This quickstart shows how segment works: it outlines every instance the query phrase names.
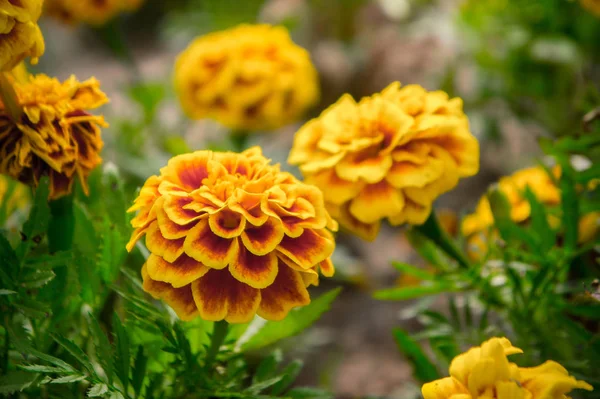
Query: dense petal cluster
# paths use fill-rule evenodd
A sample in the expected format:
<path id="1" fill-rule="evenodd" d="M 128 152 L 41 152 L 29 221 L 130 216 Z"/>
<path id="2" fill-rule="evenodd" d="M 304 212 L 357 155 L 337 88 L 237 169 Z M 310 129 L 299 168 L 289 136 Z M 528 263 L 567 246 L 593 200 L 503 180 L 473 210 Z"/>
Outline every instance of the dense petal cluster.
<path id="1" fill-rule="evenodd" d="M 100 128 L 106 126 L 103 117 L 89 114 L 88 110 L 95 109 L 106 103 L 108 99 L 99 87 L 99 82 L 93 78 L 81 83 L 74 76 L 63 82 L 45 75 L 30 76 L 27 82 L 14 81 L 14 86 L 22 116 L 17 120 L 13 120 L 4 104 L 0 103 L 0 173 L 6 174 L 27 184 L 36 186 L 42 176 L 47 174 L 50 178 L 50 198 L 54 199 L 70 193 L 75 179 L 81 182 L 83 189 L 87 194 L 87 176 L 101 161 L 99 153 L 103 145 Z"/>
<path id="2" fill-rule="evenodd" d="M 43 54 L 45 47 L 42 34 L 37 23 L 41 13 L 43 1 L 39 0 L 0 0 L 0 72 L 10 70 L 27 57 L 31 57 L 33 63 L 37 62 L 37 58 Z"/>
<path id="3" fill-rule="evenodd" d="M 94 0 L 46 0 L 45 9 L 46 14 L 58 19 L 67 24 L 74 24 L 81 23 L 98 26 L 103 25 L 121 13 L 134 11 L 140 7 L 144 0 L 104 0 L 100 1 Z"/>
<path id="4" fill-rule="evenodd" d="M 159 175 L 148 179 L 130 211 L 140 211 L 131 223 L 135 229 L 128 246 L 129 251 L 144 234 L 150 255 L 142 270 L 145 290 L 155 297 L 165 300 L 184 321 L 199 316 L 207 320 L 225 320 L 231 323 L 247 322 L 256 314 L 270 320 L 283 319 L 291 308 L 308 304 L 310 300 L 307 286 L 318 283 L 318 271 L 329 277 L 335 272 L 330 260 L 335 244 L 331 231 L 338 228 L 325 209 L 322 193 L 315 187 L 300 182 L 289 173 L 283 172 L 262 155 L 260 148 L 255 147 L 241 153 L 201 151 L 173 157 Z"/>
<path id="5" fill-rule="evenodd" d="M 592 390 L 592 386 L 569 375 L 566 369 L 554 361 L 549 361 L 537 367 L 529 368 L 519 368 L 516 364 L 509 362 L 507 356 L 523 352 L 516 348 L 505 338 L 493 338 L 483 343 L 480 347 L 475 347 L 458 356 L 451 362 L 449 370 L 450 377 L 443 378 L 426 384 L 421 388 L 424 399 L 567 399 L 566 394 L 575 389 L 581 389 Z"/>
<path id="6" fill-rule="evenodd" d="M 589 11 L 599 17 L 600 17 L 600 0 L 580 0 L 581 5 Z"/>
<path id="7" fill-rule="evenodd" d="M 382 218 L 387 218 L 391 224 L 422 224 L 430 214 L 434 200 L 441 194 L 455 187 L 460 178 L 476 174 L 479 167 L 479 144 L 469 130 L 468 120 L 462 109 L 462 100 L 458 98 L 449 99 L 446 93 L 439 91 L 429 92 L 419 86 L 413 85 L 402 87 L 396 81 L 380 93 L 356 102 L 347 94 L 316 118 L 310 121 L 298 131 L 288 161 L 299 166 L 307 182 L 323 189 L 329 211 L 344 227 L 369 240 L 376 238 Z"/>
<path id="8" fill-rule="evenodd" d="M 531 215 L 531 206 L 524 193 L 528 186 L 541 204 L 551 207 L 559 205 L 561 200 L 561 194 L 553 179 L 560 176 L 560 168 L 554 168 L 552 172 L 554 176 L 550 176 L 544 168 L 538 166 L 520 170 L 509 176 L 502 177 L 498 183 L 498 188 L 506 197 L 511 208 L 511 219 L 517 223 L 523 223 L 528 221 Z M 474 213 L 466 216 L 462 222 L 461 229 L 462 233 L 467 239 L 469 253 L 472 258 L 479 258 L 487 249 L 487 242 L 497 234 L 493 229 L 494 219 L 488 198 L 484 195 L 480 200 Z M 585 215 L 580 219 L 579 228 L 579 242 L 590 242 L 600 229 L 600 213 L 593 212 Z M 549 223 L 554 223 L 555 219 L 550 219 Z"/>
<path id="9" fill-rule="evenodd" d="M 193 119 L 212 118 L 233 129 L 246 130 L 274 129 L 294 121 L 309 107 L 317 101 L 319 94 L 317 74 L 307 51 L 293 43 L 286 28 L 266 25 L 241 25 L 232 29 L 213 33 L 197 38 L 179 57 L 175 66 L 175 84 L 183 109 Z"/>

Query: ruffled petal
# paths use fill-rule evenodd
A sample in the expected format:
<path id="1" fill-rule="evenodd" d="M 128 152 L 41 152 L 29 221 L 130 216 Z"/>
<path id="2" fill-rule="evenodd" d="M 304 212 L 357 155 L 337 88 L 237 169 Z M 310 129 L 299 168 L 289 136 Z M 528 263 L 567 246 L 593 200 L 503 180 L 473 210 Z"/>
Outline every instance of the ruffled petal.
<path id="1" fill-rule="evenodd" d="M 148 293 L 156 299 L 160 299 L 166 302 L 176 313 L 181 320 L 186 321 L 190 321 L 197 317 L 199 313 L 192 294 L 191 284 L 180 288 L 175 288 L 169 284 L 152 280 L 148 274 L 145 265 L 142 269 L 143 287 L 144 291 Z"/>
<path id="2" fill-rule="evenodd" d="M 173 262 L 168 262 L 158 255 L 150 254 L 146 262 L 146 269 L 148 274 L 152 280 L 163 282 L 171 284 L 175 288 L 179 288 L 189 284 L 207 273 L 210 269 L 193 259 L 185 255 L 181 255 L 178 259 Z"/>
<path id="3" fill-rule="evenodd" d="M 271 217 L 260 227 L 248 226 L 241 235 L 243 246 L 255 255 L 261 256 L 272 252 L 280 243 L 284 237 L 284 228 L 281 221 Z"/>
<path id="4" fill-rule="evenodd" d="M 277 256 L 272 251 L 262 256 L 255 255 L 241 246 L 238 258 L 229 265 L 229 270 L 234 278 L 254 288 L 264 288 L 272 284 L 278 272 L 278 267 Z"/>
<path id="5" fill-rule="evenodd" d="M 146 233 L 146 245 L 149 251 L 157 255 L 162 257 L 169 262 L 174 262 L 184 251 L 184 238 L 173 240 L 166 239 L 161 233 L 158 226 L 158 222 L 153 222 L 149 227 Z"/>
<path id="6" fill-rule="evenodd" d="M 335 244 L 332 238 L 321 235 L 314 231 L 306 228 L 300 237 L 294 238 L 285 236 L 277 248 L 277 250 L 305 269 L 311 268 L 329 257 L 335 248 Z"/>
<path id="7" fill-rule="evenodd" d="M 367 224 L 374 223 L 383 218 L 392 216 L 402 212 L 405 204 L 405 200 L 401 192 L 393 187 L 385 181 L 379 183 L 366 186 L 361 192 L 350 204 L 349 210 L 352 215 L 361 222 Z"/>
<path id="8" fill-rule="evenodd" d="M 208 219 L 210 228 L 213 233 L 223 238 L 232 238 L 240 236 L 246 227 L 246 219 L 239 213 L 228 210 L 223 210 L 221 211 L 210 215 Z"/>
<path id="9" fill-rule="evenodd" d="M 288 267 L 285 264 L 279 263 L 279 271 L 275 280 L 269 287 L 261 290 L 262 299 L 258 311 L 258 315 L 268 320 L 280 320 L 284 318 L 292 308 L 306 305 L 310 303 L 310 298 L 300 273 Z"/>
<path id="10" fill-rule="evenodd" d="M 187 255 L 209 267 L 217 269 L 223 269 L 238 256 L 239 248 L 238 238 L 228 239 L 217 236 L 211 230 L 207 219 L 203 219 L 193 228 L 185 239 L 183 246 Z"/>

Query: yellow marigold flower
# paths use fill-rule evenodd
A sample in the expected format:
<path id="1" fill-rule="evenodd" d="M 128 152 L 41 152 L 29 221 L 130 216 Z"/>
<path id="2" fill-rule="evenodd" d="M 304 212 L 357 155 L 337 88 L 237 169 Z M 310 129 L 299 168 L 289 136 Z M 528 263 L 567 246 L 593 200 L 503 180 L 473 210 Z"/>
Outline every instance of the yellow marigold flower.
<path id="1" fill-rule="evenodd" d="M 29 73 L 26 66 L 24 62 L 21 62 L 14 68 L 9 72 L 8 73 L 13 80 L 20 83 L 27 83 L 29 79 Z"/>
<path id="2" fill-rule="evenodd" d="M 144 0 L 104 0 L 100 1 L 94 0 L 46 0 L 45 13 L 68 24 L 74 24 L 81 23 L 98 26 L 103 25 L 123 12 L 127 12 L 134 11 L 140 7 Z"/>
<path id="3" fill-rule="evenodd" d="M 37 63 L 37 58 L 43 54 L 45 48 L 43 37 L 37 23 L 41 13 L 43 0 L 0 0 L 0 72 L 11 70 L 20 62 L 27 57 L 31 57 L 33 63 Z"/>
<path id="4" fill-rule="evenodd" d="M 0 213 L 0 221 L 4 221 L 16 211 L 25 209 L 28 206 L 30 197 L 29 191 L 26 186 L 19 183 L 4 175 L 0 175 Z"/>
<path id="5" fill-rule="evenodd" d="M 87 176 L 101 161 L 99 153 L 103 145 L 100 134 L 100 127 L 107 126 L 102 117 L 89 114 L 88 110 L 97 108 L 109 101 L 99 87 L 99 82 L 93 78 L 81 83 L 73 76 L 64 82 L 44 75 L 30 76 L 29 82 L 13 82 L 19 106 L 24 113 L 19 121 L 12 120 L 4 105 L 0 101 L 0 172 L 26 183 L 35 186 L 43 175 L 50 175 L 50 200 L 71 193 L 73 183 L 76 178 L 81 182 L 83 189 L 87 194 Z"/>
<path id="6" fill-rule="evenodd" d="M 317 188 L 300 182 L 289 173 L 281 172 L 278 165 L 271 165 L 257 146 L 241 153 L 201 151 L 177 156 L 171 159 L 158 176 L 152 176 L 146 182 L 130 211 L 140 211 L 131 223 L 135 230 L 128 245 L 129 251 L 144 234 L 150 255 L 142 270 L 144 289 L 156 298 L 162 299 L 174 309 L 182 320 L 190 320 L 198 316 L 206 320 L 225 320 L 231 323 L 246 323 L 256 314 L 266 319 L 277 320 L 284 318 L 291 308 L 308 304 L 310 300 L 307 286 L 318 283 L 318 269 L 326 276 L 333 276 L 334 270 L 330 257 L 336 244 L 330 231 L 338 228 L 326 211 L 322 194 Z"/>
<path id="7" fill-rule="evenodd" d="M 306 109 L 317 101 L 319 94 L 317 73 L 306 50 L 294 44 L 284 27 L 264 25 L 241 25 L 234 28 L 209 34 L 198 38 L 178 57 L 175 67 L 175 85 L 182 107 L 189 116 L 195 119 L 212 118 L 233 129 L 246 130 L 274 129 L 295 121 Z"/>
<path id="8" fill-rule="evenodd" d="M 509 362 L 507 356 L 523 352 L 511 344 L 506 338 L 493 338 L 483 343 L 480 347 L 475 347 L 456 357 L 451 363 L 449 370 L 450 376 L 439 380 L 424 384 L 422 388 L 423 399 L 567 399 L 565 395 L 574 389 L 579 388 L 592 390 L 591 386 L 568 375 L 567 371 L 558 364 L 550 361 L 538 367 L 532 368 L 519 368 L 516 364 Z"/>
<path id="9" fill-rule="evenodd" d="M 587 243 L 592 241 L 597 235 L 600 228 L 600 212 L 591 212 L 581 217 L 579 221 L 578 228 L 578 239 L 579 243 Z"/>
<path id="10" fill-rule="evenodd" d="M 599 17 L 600 17 L 600 0 L 580 0 L 581 5 L 589 11 Z"/>
<path id="11" fill-rule="evenodd" d="M 477 140 L 470 132 L 467 118 L 462 110 L 462 100 L 458 98 L 449 99 L 447 94 L 440 91 L 428 92 L 420 86 L 411 85 L 401 88 L 397 82 L 387 87 L 383 92 L 363 99 L 357 104 L 350 95 L 345 95 L 336 103 L 323 112 L 319 118 L 311 120 L 298 131 L 288 161 L 299 166 L 307 182 L 316 185 L 324 191 L 328 208 L 341 225 L 368 240 L 374 239 L 384 218 L 394 225 L 406 223 L 422 224 L 430 214 L 433 201 L 441 194 L 454 188 L 460 178 L 476 174 L 479 167 L 479 148 Z"/>

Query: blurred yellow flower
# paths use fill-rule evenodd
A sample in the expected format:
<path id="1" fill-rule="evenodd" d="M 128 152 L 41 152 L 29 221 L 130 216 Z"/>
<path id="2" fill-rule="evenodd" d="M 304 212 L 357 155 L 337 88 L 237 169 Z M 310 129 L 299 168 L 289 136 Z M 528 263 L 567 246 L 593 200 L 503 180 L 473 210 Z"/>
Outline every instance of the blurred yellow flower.
<path id="1" fill-rule="evenodd" d="M 312 105 L 318 100 L 319 94 L 317 73 L 306 50 L 293 43 L 285 27 L 263 25 L 241 25 L 234 28 L 205 35 L 194 40 L 178 58 L 175 65 L 175 86 L 183 109 L 193 119 L 212 118 L 233 129 L 242 130 L 263 130 L 274 129 L 295 121 Z"/>
<path id="2" fill-rule="evenodd" d="M 458 356 L 451 362 L 449 370 L 451 376 L 422 385 L 422 392 L 424 399 L 566 399 L 565 394 L 576 388 L 591 390 L 591 386 L 568 375 L 567 371 L 555 362 L 547 362 L 540 366 L 533 368 L 519 368 L 516 364 L 509 362 L 507 356 L 523 352 L 516 348 L 505 338 L 493 338 L 483 343 L 480 347 L 475 347 Z"/>
<path id="3" fill-rule="evenodd" d="M 18 105 L 23 114 L 19 120 L 14 121 L 4 105 L 0 101 L 0 173 L 6 174 L 27 184 L 35 186 L 43 175 L 50 175 L 50 198 L 54 199 L 70 193 L 75 178 L 81 182 L 83 189 L 87 194 L 87 176 L 101 161 L 99 153 L 103 145 L 100 134 L 100 127 L 107 126 L 102 117 L 89 114 L 88 110 L 97 108 L 109 101 L 99 87 L 99 82 L 93 78 L 81 83 L 73 76 L 64 82 L 44 75 L 31 76 L 27 82 L 14 82 Z"/>
<path id="4" fill-rule="evenodd" d="M 336 245 L 330 230 L 336 230 L 337 226 L 325 209 L 322 193 L 315 187 L 302 183 L 290 174 L 282 171 L 263 156 L 260 148 L 255 147 L 241 153 L 201 151 L 177 156 L 171 159 L 158 176 L 153 176 L 148 179 L 130 211 L 140 210 L 131 223 L 135 230 L 128 245 L 128 251 L 144 234 L 150 255 L 142 270 L 143 288 L 153 296 L 167 302 L 184 321 L 199 317 L 212 321 L 225 320 L 231 323 L 249 322 L 256 314 L 268 320 L 282 320 L 292 308 L 310 303 L 307 286 L 318 283 L 318 270 L 325 276 L 333 276 L 334 270 L 330 257 Z"/>
<path id="5" fill-rule="evenodd" d="M 21 83 L 26 83 L 29 79 L 29 73 L 26 66 L 24 62 L 21 62 L 14 68 L 11 71 L 7 72 L 13 80 L 14 81 Z"/>
<path id="6" fill-rule="evenodd" d="M 600 0 L 580 0 L 581 5 L 589 11 L 599 17 L 600 17 Z"/>
<path id="7" fill-rule="evenodd" d="M 517 223 L 527 222 L 531 214 L 530 205 L 524 195 L 525 190 L 528 186 L 540 203 L 549 207 L 559 205 L 561 200 L 560 191 L 544 168 L 538 166 L 520 170 L 509 176 L 503 177 L 498 181 L 498 188 L 506 197 L 511 207 L 511 219 Z M 461 226 L 462 233 L 467 239 L 467 251 L 472 259 L 479 259 L 487 250 L 487 243 L 498 235 L 493 229 L 494 219 L 488 198 L 484 195 L 480 200 L 474 213 L 466 216 L 463 220 Z M 579 224 L 579 243 L 590 242 L 598 232 L 600 213 L 594 212 L 581 217 Z M 559 223 L 555 216 L 549 216 L 549 222 L 551 226 Z M 555 178 L 560 176 L 560 169 L 556 167 L 551 171 Z"/>
<path id="8" fill-rule="evenodd" d="M 45 46 L 42 34 L 37 23 L 41 13 L 43 0 L 0 0 L 0 72 L 12 70 L 16 65 L 27 57 L 31 57 L 33 63 L 36 63 L 38 58 L 44 53 Z"/>
<path id="9" fill-rule="evenodd" d="M 428 92 L 420 86 L 410 85 L 402 88 L 397 82 L 387 87 L 383 92 L 364 98 L 357 104 L 350 95 L 345 95 L 317 118 L 310 121 L 297 132 L 288 162 L 299 166 L 307 183 L 316 185 L 323 190 L 329 210 L 342 226 L 367 240 L 372 240 L 377 236 L 382 219 L 387 218 L 392 225 L 424 223 L 430 213 L 435 199 L 456 186 L 460 178 L 475 175 L 479 167 L 479 144 L 469 130 L 468 120 L 462 109 L 462 100 L 458 98 L 449 99 L 447 94 L 440 91 Z"/>
<path id="10" fill-rule="evenodd" d="M 3 175 L 0 175 L 0 221 L 5 221 L 16 211 L 25 209 L 29 205 L 30 193 L 27 186 L 15 181 L 7 176 Z"/>
<path id="11" fill-rule="evenodd" d="M 104 0 L 100 1 L 96 0 L 46 0 L 45 9 L 45 13 L 67 24 L 74 24 L 81 23 L 98 26 L 103 25 L 121 13 L 134 11 L 140 7 L 144 0 Z"/>

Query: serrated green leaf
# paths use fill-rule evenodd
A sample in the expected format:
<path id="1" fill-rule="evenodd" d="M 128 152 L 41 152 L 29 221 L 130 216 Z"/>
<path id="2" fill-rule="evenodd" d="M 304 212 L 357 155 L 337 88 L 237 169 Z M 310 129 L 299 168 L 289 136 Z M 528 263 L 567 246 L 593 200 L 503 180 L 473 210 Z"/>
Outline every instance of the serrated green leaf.
<path id="1" fill-rule="evenodd" d="M 61 251 L 51 254 L 46 254 L 40 255 L 33 257 L 27 259 L 23 266 L 25 268 L 29 268 L 39 270 L 48 270 L 52 269 L 56 267 L 65 266 L 72 262 L 73 258 L 73 253 L 70 251 Z"/>
<path id="2" fill-rule="evenodd" d="M 88 377 L 87 376 L 83 374 L 71 374 L 73 375 L 69 375 L 53 379 L 49 382 L 52 384 L 67 384 L 76 382 L 84 380 Z"/>
<path id="3" fill-rule="evenodd" d="M 285 375 L 279 375 L 281 376 L 274 377 L 254 384 L 248 388 L 246 390 L 247 393 L 256 395 L 260 393 L 264 390 L 271 387 L 277 383 L 281 381 L 284 376 Z"/>
<path id="4" fill-rule="evenodd" d="M 31 365 L 19 365 L 18 368 L 24 370 L 31 372 L 42 373 L 64 373 L 65 371 L 63 368 L 43 365 L 37 364 L 33 364 Z"/>
<path id="5" fill-rule="evenodd" d="M 141 393 L 146 372 L 148 358 L 145 354 L 142 346 L 139 346 L 134 362 L 134 365 L 132 371 L 132 379 L 131 383 L 135 393 L 136 397 L 139 397 Z"/>
<path id="6" fill-rule="evenodd" d="M 275 373 L 279 364 L 282 360 L 283 356 L 281 350 L 278 349 L 262 360 L 259 364 L 255 372 L 252 381 L 252 385 L 268 379 L 272 377 Z"/>
<path id="7" fill-rule="evenodd" d="M 443 282 L 436 282 L 430 284 L 418 286 L 406 287 L 398 287 L 376 291 L 373 296 L 375 299 L 382 300 L 396 300 L 394 301 L 408 300 L 442 293 L 459 291 L 461 289 L 449 283 Z"/>
<path id="8" fill-rule="evenodd" d="M 402 273 L 413 276 L 421 280 L 425 280 L 426 281 L 435 279 L 435 275 L 426 271 L 424 269 L 401 262 L 393 261 L 392 266 Z"/>
<path id="9" fill-rule="evenodd" d="M 291 311 L 286 318 L 280 321 L 267 321 L 264 325 L 257 333 L 248 339 L 241 347 L 244 350 L 255 350 L 272 344 L 280 340 L 294 335 L 299 333 L 314 323 L 322 314 L 328 310 L 331 304 L 339 294 L 342 288 L 336 288 L 314 300 L 307 306 Z"/>
<path id="10" fill-rule="evenodd" d="M 43 286 L 55 278 L 56 274 L 50 270 L 41 270 L 43 271 L 38 271 L 31 273 L 26 274 L 21 280 L 20 285 L 24 288 L 38 288 Z"/>
<path id="11" fill-rule="evenodd" d="M 22 240 L 16 250 L 17 258 L 23 262 L 33 245 L 39 243 L 42 238 L 45 234 L 47 230 L 50 217 L 50 209 L 48 204 L 49 186 L 50 182 L 48 177 L 46 176 L 41 178 L 35 191 L 35 196 L 33 205 L 28 218 L 23 227 L 22 236 Z"/>
<path id="12" fill-rule="evenodd" d="M 62 347 L 76 359 L 80 365 L 86 369 L 93 376 L 95 373 L 93 366 L 88 357 L 82 349 L 76 344 L 72 341 L 60 335 L 50 333 L 51 337 Z"/>
<path id="13" fill-rule="evenodd" d="M 29 386 L 35 379 L 37 375 L 24 371 L 10 371 L 9 373 L 0 377 L 0 394 L 6 394 L 6 395 L 21 391 Z"/>
<path id="14" fill-rule="evenodd" d="M 525 190 L 524 195 L 530 205 L 531 213 L 531 224 L 533 232 L 539 236 L 541 245 L 540 245 L 539 250 L 543 253 L 545 253 L 551 249 L 556 242 L 556 236 L 548 221 L 548 216 L 545 207 L 537 198 L 528 185 Z"/>
<path id="15" fill-rule="evenodd" d="M 309 387 L 297 387 L 290 390 L 286 393 L 286 397 L 288 397 L 291 399 L 333 399 L 334 395 L 326 391 L 320 389 Z"/>
<path id="16" fill-rule="evenodd" d="M 6 289 L 0 289 L 0 296 L 4 296 L 17 294 L 17 292 L 15 291 L 10 290 Z"/>
<path id="17" fill-rule="evenodd" d="M 429 382 L 438 379 L 440 376 L 435 366 L 428 358 L 420 347 L 418 343 L 411 338 L 404 330 L 397 328 L 392 332 L 400 350 L 413 366 L 413 369 L 415 378 L 421 382 Z"/>
<path id="18" fill-rule="evenodd" d="M 12 342 L 16 350 L 25 355 L 30 355 L 36 357 L 41 360 L 43 360 L 60 368 L 66 372 L 76 372 L 76 369 L 69 364 L 62 360 L 52 356 L 43 353 L 32 347 L 25 337 L 26 337 L 26 333 L 21 329 L 20 333 L 16 334 L 13 328 L 6 326 L 10 336 Z"/>
<path id="19" fill-rule="evenodd" d="M 115 359 L 114 357 L 115 372 L 124 387 L 124 391 L 126 392 L 129 384 L 130 357 L 130 349 L 129 338 L 125 329 L 118 315 L 115 313 L 113 317 L 113 328 L 115 335 Z"/>
<path id="20" fill-rule="evenodd" d="M 107 385 L 103 383 L 93 385 L 87 392 L 87 397 L 101 397 L 109 391 L 108 387 Z"/>
<path id="21" fill-rule="evenodd" d="M 14 281 L 18 273 L 19 267 L 19 261 L 15 252 L 8 241 L 4 236 L 5 235 L 0 234 L 0 281 L 4 287 L 10 287 L 14 286 Z"/>
<path id="22" fill-rule="evenodd" d="M 302 369 L 303 365 L 303 361 L 296 360 L 289 364 L 282 372 L 282 377 L 273 387 L 270 394 L 277 396 L 282 395 L 285 390 L 295 381 Z"/>
<path id="23" fill-rule="evenodd" d="M 36 319 L 46 318 L 50 316 L 52 313 L 51 309 L 43 302 L 37 301 L 28 297 L 21 296 L 18 302 L 14 304 L 15 308 L 28 317 Z"/>
<path id="24" fill-rule="evenodd" d="M 96 356 L 100 365 L 104 371 L 109 383 L 112 383 L 114 368 L 112 360 L 113 353 L 112 347 L 107 336 L 96 318 L 89 312 L 88 317 L 90 331 L 93 339 Z"/>

